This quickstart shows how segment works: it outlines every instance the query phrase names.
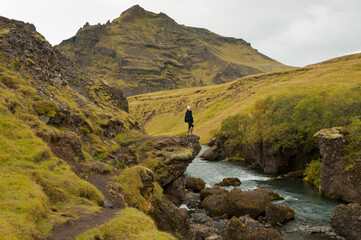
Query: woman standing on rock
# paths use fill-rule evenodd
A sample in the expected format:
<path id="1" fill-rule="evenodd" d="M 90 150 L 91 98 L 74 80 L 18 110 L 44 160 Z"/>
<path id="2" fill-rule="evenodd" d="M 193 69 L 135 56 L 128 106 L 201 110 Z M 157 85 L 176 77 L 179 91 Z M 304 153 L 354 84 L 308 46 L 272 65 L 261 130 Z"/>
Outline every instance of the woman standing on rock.
<path id="1" fill-rule="evenodd" d="M 193 118 L 191 108 L 190 106 L 187 106 L 187 110 L 185 114 L 185 122 L 189 123 L 188 124 L 188 131 L 187 135 L 192 134 L 193 134 L 193 126 L 194 128 L 193 121 L 194 123 Z"/>

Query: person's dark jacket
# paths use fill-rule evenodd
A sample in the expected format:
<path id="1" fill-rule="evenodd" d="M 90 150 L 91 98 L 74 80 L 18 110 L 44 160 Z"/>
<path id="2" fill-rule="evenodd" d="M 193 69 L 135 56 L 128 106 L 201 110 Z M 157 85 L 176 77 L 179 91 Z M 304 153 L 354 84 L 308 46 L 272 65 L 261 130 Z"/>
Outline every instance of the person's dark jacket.
<path id="1" fill-rule="evenodd" d="M 192 111 L 191 110 L 189 111 L 187 110 L 185 114 L 185 122 L 192 123 L 193 123 Z"/>

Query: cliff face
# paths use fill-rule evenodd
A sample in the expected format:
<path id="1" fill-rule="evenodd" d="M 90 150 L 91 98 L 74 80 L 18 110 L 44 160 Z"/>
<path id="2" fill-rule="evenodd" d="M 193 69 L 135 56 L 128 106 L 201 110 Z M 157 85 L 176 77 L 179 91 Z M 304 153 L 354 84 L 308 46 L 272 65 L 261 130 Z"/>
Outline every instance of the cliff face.
<path id="1" fill-rule="evenodd" d="M 322 157 L 322 166 L 320 170 L 321 184 L 321 191 L 326 194 L 334 198 L 341 199 L 348 202 L 352 202 L 361 203 L 361 164 L 359 159 L 353 159 L 347 155 L 347 151 L 345 149 L 347 145 L 347 133 L 344 129 L 338 128 L 333 128 L 331 129 L 324 129 L 315 134 L 320 150 Z"/>
<path id="2" fill-rule="evenodd" d="M 265 56 L 254 49 L 244 40 L 219 36 L 205 29 L 192 28 L 177 24 L 174 20 L 162 13 L 156 14 L 146 11 L 137 5 L 122 13 L 120 17 L 103 25 L 92 26 L 87 23 L 79 30 L 75 36 L 62 42 L 56 48 L 72 60 L 79 66 L 96 76 L 102 78 L 107 78 L 121 87 L 127 96 L 131 95 L 169 89 L 216 84 L 231 81 L 244 76 L 257 73 L 285 69 L 289 68 Z"/>

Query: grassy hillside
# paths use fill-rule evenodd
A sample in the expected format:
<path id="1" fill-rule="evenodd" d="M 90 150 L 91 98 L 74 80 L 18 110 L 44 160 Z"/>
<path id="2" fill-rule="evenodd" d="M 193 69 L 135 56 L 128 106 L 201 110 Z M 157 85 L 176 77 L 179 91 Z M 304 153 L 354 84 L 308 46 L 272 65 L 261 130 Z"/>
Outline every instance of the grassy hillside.
<path id="1" fill-rule="evenodd" d="M 33 25 L 0 17 L 0 170 L 1 174 L 0 185 L 0 239 L 40 239 L 48 236 L 53 226 L 98 211 L 104 200 L 104 196 L 91 184 L 75 174 L 74 166 L 82 166 L 83 173 L 90 174 L 91 170 L 98 171 L 95 165 L 90 165 L 96 161 L 107 159 L 111 153 L 117 151 L 120 147 L 116 140 L 122 141 L 122 133 L 139 130 L 133 118 L 127 113 L 128 105 L 126 100 L 119 89 L 113 88 L 103 81 L 93 80 L 80 71 L 66 58 L 52 49 L 51 45 L 36 31 Z M 99 162 L 97 166 L 107 168 L 105 164 Z"/>
<path id="2" fill-rule="evenodd" d="M 96 77 L 105 79 L 120 86 L 127 96 L 131 95 L 162 90 L 217 84 L 231 81 L 250 74 L 280 70 L 290 68 L 260 53 L 254 49 L 245 40 L 220 36 L 205 29 L 192 28 L 177 24 L 174 20 L 163 13 L 157 14 L 149 12 L 138 6 L 134 6 L 121 14 L 119 18 L 105 24 L 92 26 L 87 24 L 79 30 L 75 36 L 62 42 L 56 48 L 82 68 Z"/>
<path id="3" fill-rule="evenodd" d="M 254 110 L 256 102 L 264 100 L 271 96 L 279 96 L 284 97 L 302 94 L 310 94 L 321 95 L 325 93 L 331 93 L 357 86 L 361 81 L 361 53 L 333 59 L 322 63 L 312 65 L 302 68 L 291 70 L 261 74 L 245 77 L 232 82 L 214 86 L 192 88 L 159 92 L 129 97 L 130 112 L 136 116 L 149 134 L 154 135 L 172 135 L 185 134 L 187 126 L 184 122 L 184 115 L 187 105 L 192 106 L 193 113 L 195 121 L 195 134 L 200 135 L 203 143 L 207 142 L 214 133 L 214 131 L 219 129 L 223 120 L 230 116 L 240 113 L 250 113 Z"/>

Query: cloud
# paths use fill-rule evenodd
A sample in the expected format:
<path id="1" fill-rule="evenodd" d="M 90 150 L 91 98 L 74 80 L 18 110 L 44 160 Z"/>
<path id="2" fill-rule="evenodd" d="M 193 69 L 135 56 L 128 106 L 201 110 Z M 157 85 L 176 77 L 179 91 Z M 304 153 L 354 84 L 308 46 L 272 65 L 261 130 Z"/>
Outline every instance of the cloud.
<path id="1" fill-rule="evenodd" d="M 104 23 L 117 17 L 128 8 L 138 3 L 145 9 L 154 12 L 163 12 L 175 19 L 178 23 L 190 26 L 206 28 L 221 35 L 241 38 L 249 42 L 261 52 L 285 64 L 297 66 L 302 66 L 338 56 L 360 51 L 361 30 L 358 25 L 361 20 L 361 15 L 358 11 L 361 7 L 361 1 L 355 0 L 305 0 L 301 1 L 289 0 L 226 0 L 222 1 L 216 0 L 185 0 L 181 1 L 173 0 L 141 0 L 137 1 L 127 0 L 104 0 L 100 1 L 92 0 L 62 0 L 35 0 L 31 1 L 21 0 L 0 0 L 0 14 L 6 17 L 33 23 L 42 34 L 53 44 L 58 44 L 63 40 L 74 36 L 77 30 L 87 22 L 91 24 Z"/>

